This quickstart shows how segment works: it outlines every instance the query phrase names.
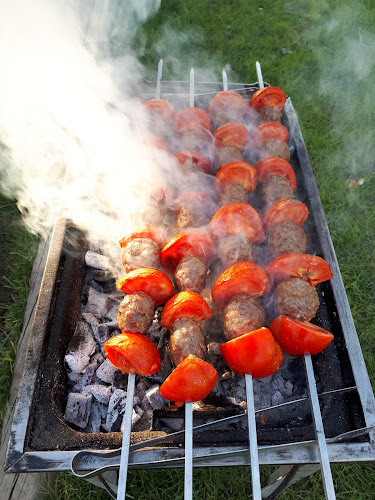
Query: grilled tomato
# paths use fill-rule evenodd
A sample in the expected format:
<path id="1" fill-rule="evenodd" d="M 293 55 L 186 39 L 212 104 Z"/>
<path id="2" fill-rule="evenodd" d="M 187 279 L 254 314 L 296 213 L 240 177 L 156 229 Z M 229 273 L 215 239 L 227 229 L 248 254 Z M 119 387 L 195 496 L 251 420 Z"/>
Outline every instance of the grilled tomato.
<path id="1" fill-rule="evenodd" d="M 143 103 L 144 108 L 151 114 L 155 114 L 160 117 L 166 122 L 172 123 L 175 114 L 175 110 L 173 104 L 169 101 L 165 99 L 158 99 L 156 98 Z"/>
<path id="2" fill-rule="evenodd" d="M 183 291 L 171 297 L 164 307 L 161 318 L 161 323 L 163 327 L 171 329 L 175 321 L 182 318 L 191 319 L 198 323 L 199 322 L 208 319 L 212 316 L 213 311 L 199 294 L 191 291 Z"/>
<path id="3" fill-rule="evenodd" d="M 270 279 L 274 284 L 287 279 L 295 277 L 305 280 L 313 286 L 315 286 L 319 283 L 326 281 L 332 278 L 333 274 L 329 265 L 325 260 L 318 256 L 306 254 L 288 253 L 280 256 L 271 261 L 266 268 L 266 271 Z"/>
<path id="4" fill-rule="evenodd" d="M 185 150 L 179 152 L 174 155 L 180 165 L 183 166 L 187 162 L 191 163 L 198 169 L 208 174 L 212 174 L 212 164 L 210 160 L 205 156 L 197 151 L 189 150 Z"/>
<path id="5" fill-rule="evenodd" d="M 247 128 L 243 125 L 236 123 L 228 123 L 221 126 L 214 132 L 213 136 L 215 141 L 215 147 L 220 148 L 232 146 L 242 151 L 245 147 L 249 138 L 249 134 Z"/>
<path id="6" fill-rule="evenodd" d="M 284 107 L 286 100 L 286 96 L 284 92 L 278 87 L 271 86 L 269 87 L 265 87 L 260 89 L 253 94 L 249 103 L 252 108 L 259 110 L 266 106 L 271 106 L 275 107 L 280 110 Z"/>
<path id="7" fill-rule="evenodd" d="M 194 131 L 200 133 L 202 130 L 205 136 L 204 130 L 211 131 L 211 123 L 210 118 L 206 111 L 200 108 L 196 107 L 188 107 L 181 110 L 175 115 L 174 122 L 174 128 L 177 133 L 182 134 L 188 131 Z"/>
<path id="8" fill-rule="evenodd" d="M 242 185 L 247 192 L 255 190 L 257 185 L 257 173 L 254 167 L 248 163 L 241 161 L 236 161 L 224 165 L 220 168 L 216 174 L 216 178 L 223 184 L 238 184 Z"/>
<path id="9" fill-rule="evenodd" d="M 211 101 L 208 110 L 210 117 L 214 119 L 218 113 L 223 110 L 230 108 L 232 108 L 240 112 L 245 110 L 247 106 L 247 101 L 238 93 L 234 91 L 222 91 L 215 95 Z"/>
<path id="10" fill-rule="evenodd" d="M 252 137 L 254 144 L 257 148 L 261 148 L 264 143 L 270 140 L 280 140 L 286 143 L 289 137 L 289 133 L 287 129 L 281 124 L 277 122 L 266 122 L 258 126 L 253 133 Z"/>
<path id="11" fill-rule="evenodd" d="M 264 241 L 264 236 L 261 219 L 258 213 L 250 204 L 242 203 L 235 203 L 222 206 L 213 216 L 210 223 L 210 234 L 212 238 L 221 238 L 227 235 L 234 234 L 243 234 L 247 239 L 253 243 L 259 243 Z"/>
<path id="12" fill-rule="evenodd" d="M 259 181 L 264 181 L 268 179 L 272 176 L 277 175 L 283 176 L 287 178 L 293 191 L 297 190 L 297 186 L 296 177 L 294 171 L 290 164 L 285 160 L 281 158 L 277 157 L 269 157 L 265 159 L 257 162 L 254 166 L 255 170 L 256 169 Z"/>
<path id="13" fill-rule="evenodd" d="M 288 221 L 300 226 L 306 221 L 309 213 L 308 209 L 304 203 L 300 201 L 291 199 L 281 200 L 277 201 L 267 209 L 263 215 L 263 227 L 266 233 L 272 226 Z"/>
<path id="14" fill-rule="evenodd" d="M 125 248 L 129 243 L 135 239 L 142 238 L 147 238 L 153 240 L 161 249 L 165 245 L 166 239 L 164 235 L 160 232 L 148 225 L 146 225 L 136 229 L 136 230 L 122 238 L 119 242 L 121 248 Z"/>
<path id="15" fill-rule="evenodd" d="M 155 307 L 166 303 L 170 297 L 172 297 L 174 292 L 174 288 L 171 281 L 163 272 L 149 268 L 139 268 L 128 273 L 116 283 L 116 287 L 126 293 L 131 294 L 137 292 L 143 292 L 148 294 L 155 302 Z"/>

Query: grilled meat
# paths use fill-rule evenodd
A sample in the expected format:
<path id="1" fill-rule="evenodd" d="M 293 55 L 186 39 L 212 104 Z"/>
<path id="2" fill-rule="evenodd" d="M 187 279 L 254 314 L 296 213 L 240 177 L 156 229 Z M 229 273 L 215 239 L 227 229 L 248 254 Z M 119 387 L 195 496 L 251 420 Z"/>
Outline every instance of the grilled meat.
<path id="1" fill-rule="evenodd" d="M 283 223 L 272 226 L 269 231 L 268 236 L 268 247 L 274 259 L 275 258 L 286 253 L 305 253 L 307 242 L 307 236 L 302 227 L 295 224 L 292 222 L 288 221 Z"/>
<path id="2" fill-rule="evenodd" d="M 169 342 L 171 358 L 173 362 L 176 366 L 191 354 L 199 358 L 204 359 L 206 348 L 203 334 L 198 324 L 194 320 L 188 319 L 179 319 L 174 322 L 172 329 L 172 333 Z"/>
<path id="3" fill-rule="evenodd" d="M 215 161 L 216 167 L 219 168 L 223 165 L 231 162 L 238 161 L 244 161 L 244 157 L 241 151 L 237 148 L 233 146 L 226 146 L 216 150 Z"/>
<path id="4" fill-rule="evenodd" d="M 274 301 L 278 314 L 289 316 L 295 319 L 303 321 L 309 321 L 314 318 L 320 305 L 318 295 L 316 289 L 306 281 L 298 278 L 294 278 L 278 283 L 274 293 Z"/>
<path id="5" fill-rule="evenodd" d="M 284 199 L 293 199 L 293 191 L 287 178 L 283 176 L 275 175 L 264 181 L 261 187 L 260 192 L 262 199 L 267 207 L 273 204 L 277 201 Z"/>
<path id="6" fill-rule="evenodd" d="M 122 263 L 126 272 L 130 272 L 132 270 L 143 267 L 159 269 L 160 265 L 159 256 L 160 250 L 158 245 L 151 238 L 136 238 L 131 241 L 128 244 L 123 250 L 122 255 Z"/>
<path id="7" fill-rule="evenodd" d="M 251 331 L 261 328 L 265 322 L 265 312 L 256 299 L 246 295 L 240 295 L 233 298 L 226 306 L 223 311 L 224 336 L 227 341 L 231 340 Z"/>
<path id="8" fill-rule="evenodd" d="M 150 328 L 154 318 L 154 312 L 155 302 L 149 295 L 143 292 L 137 292 L 125 296 L 119 306 L 118 313 L 118 320 L 121 331 L 130 331 L 144 333 Z"/>
<path id="9" fill-rule="evenodd" d="M 286 142 L 277 139 L 268 140 L 263 146 L 261 154 L 260 155 L 260 159 L 264 159 L 270 157 L 279 157 L 284 159 L 289 162 L 290 158 L 290 151 L 288 146 Z"/>
<path id="10" fill-rule="evenodd" d="M 238 202 L 241 203 L 247 203 L 248 199 L 247 193 L 245 189 L 242 185 L 238 184 L 226 184 L 223 189 L 222 193 L 221 193 L 219 205 L 221 206 Z"/>
<path id="11" fill-rule="evenodd" d="M 239 234 L 229 235 L 218 240 L 218 256 L 224 267 L 226 268 L 230 266 L 235 263 L 240 262 L 246 261 L 253 262 L 253 250 L 252 245 L 246 237 L 242 235 Z"/>
<path id="12" fill-rule="evenodd" d="M 198 293 L 202 291 L 204 287 L 208 268 L 205 259 L 191 255 L 188 255 L 183 257 L 177 266 L 175 273 L 175 277 L 176 285 L 179 291 L 189 290 Z"/>

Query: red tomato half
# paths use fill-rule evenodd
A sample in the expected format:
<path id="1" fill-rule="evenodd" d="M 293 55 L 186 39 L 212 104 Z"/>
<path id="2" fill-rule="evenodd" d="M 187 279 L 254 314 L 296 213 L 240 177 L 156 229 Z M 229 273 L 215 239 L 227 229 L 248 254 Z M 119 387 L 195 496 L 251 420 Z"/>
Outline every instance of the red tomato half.
<path id="1" fill-rule="evenodd" d="M 245 110 L 247 106 L 247 101 L 238 93 L 234 91 L 222 91 L 215 95 L 211 101 L 209 105 L 208 111 L 211 118 L 214 118 L 218 112 L 228 108 L 233 108 L 239 111 Z"/>
<path id="2" fill-rule="evenodd" d="M 188 255 L 195 255 L 193 256 L 204 258 L 209 265 L 215 253 L 214 241 L 207 235 L 203 233 L 192 233 L 183 233 L 173 238 L 165 245 L 160 254 L 160 262 L 166 272 L 170 274 L 174 274 L 176 268 L 181 259 Z"/>
<path id="3" fill-rule="evenodd" d="M 116 287 L 126 293 L 130 294 L 141 291 L 148 294 L 155 301 L 155 307 L 166 303 L 170 297 L 172 297 L 174 293 L 174 288 L 170 279 L 162 272 L 154 269 L 146 268 L 140 268 L 132 271 L 127 274 L 117 282 Z"/>
<path id="4" fill-rule="evenodd" d="M 289 133 L 287 129 L 281 124 L 277 122 L 267 122 L 263 123 L 256 128 L 252 136 L 254 144 L 257 148 L 261 148 L 264 143 L 270 140 L 280 140 L 286 143 L 289 137 Z"/>
<path id="5" fill-rule="evenodd" d="M 306 254 L 288 253 L 290 254 L 284 254 L 272 260 L 266 268 L 266 271 L 270 279 L 274 284 L 287 279 L 295 277 L 305 280 L 313 286 L 315 286 L 319 283 L 326 281 L 332 278 L 333 274 L 329 265 L 325 260 L 317 256 Z"/>
<path id="6" fill-rule="evenodd" d="M 210 234 L 212 238 L 221 238 L 227 235 L 234 234 L 242 234 L 250 241 L 254 243 L 259 243 L 264 241 L 264 236 L 261 219 L 258 213 L 250 204 L 242 203 L 234 203 L 232 204 L 222 206 L 213 216 L 210 223 Z"/>
<path id="7" fill-rule="evenodd" d="M 309 212 L 305 204 L 297 200 L 290 199 L 286 200 L 279 200 L 267 209 L 263 215 L 263 226 L 265 233 L 274 225 L 289 221 L 301 226 L 307 219 Z"/>
<path id="8" fill-rule="evenodd" d="M 143 105 L 148 112 L 162 117 L 163 120 L 167 122 L 172 122 L 175 114 L 175 110 L 173 105 L 170 101 L 163 99 L 156 99 L 156 98 L 143 103 Z"/>
<path id="9" fill-rule="evenodd" d="M 186 150 L 179 152 L 174 155 L 180 165 L 183 165 L 186 161 L 190 161 L 198 168 L 204 172 L 208 174 L 212 174 L 212 164 L 210 160 L 205 156 L 199 152 L 191 150 Z"/>
<path id="10" fill-rule="evenodd" d="M 197 293 L 190 291 L 182 291 L 171 298 L 166 304 L 163 310 L 161 318 L 161 324 L 166 328 L 171 329 L 175 321 L 182 318 L 191 319 L 198 323 L 201 321 L 208 319 L 212 316 L 213 310 L 209 307 L 204 299 Z"/>
<path id="11" fill-rule="evenodd" d="M 182 361 L 161 386 L 159 390 L 162 396 L 169 401 L 180 402 L 192 402 L 201 400 L 208 396 L 215 386 L 218 378 L 218 374 L 215 368 L 208 363 L 190 354 L 186 359 Z"/>
<path id="12" fill-rule="evenodd" d="M 277 157 L 269 157 L 265 159 L 257 162 L 254 166 L 257 172 L 258 177 L 259 181 L 264 181 L 268 179 L 274 175 L 279 175 L 283 176 L 287 178 L 294 192 L 297 188 L 297 183 L 295 174 L 293 169 L 289 163 L 285 160 L 281 158 Z"/>
<path id="13" fill-rule="evenodd" d="M 283 361 L 281 349 L 278 349 L 275 341 L 269 329 L 264 328 L 253 331 L 220 345 L 221 353 L 229 367 L 239 375 L 250 374 L 255 378 L 262 378 L 270 375 L 279 369 Z"/>
<path id="14" fill-rule="evenodd" d="M 280 88 L 271 86 L 262 88 L 255 92 L 251 98 L 249 105 L 253 108 L 259 110 L 266 106 L 271 106 L 275 107 L 280 110 L 284 107 L 286 100 L 286 96 L 284 92 Z"/>
<path id="15" fill-rule="evenodd" d="M 271 322 L 269 327 L 275 339 L 280 345 L 284 352 L 293 356 L 301 356 L 307 353 L 313 355 L 319 353 L 331 343 L 334 337 L 333 334 L 309 322 L 304 322 L 285 316 L 280 316 Z"/>
<path id="16" fill-rule="evenodd" d="M 161 232 L 156 230 L 149 225 L 145 225 L 145 226 L 137 228 L 134 232 L 122 238 L 119 242 L 121 248 L 125 248 L 131 241 L 137 238 L 148 238 L 154 241 L 158 245 L 160 249 L 164 246 L 166 242 L 166 238 Z"/>
<path id="17" fill-rule="evenodd" d="M 211 131 L 211 123 L 209 115 L 203 109 L 196 107 L 189 107 L 181 110 L 175 115 L 174 122 L 174 128 L 177 133 L 181 134 L 188 131 L 194 131 L 198 133 L 203 129 Z"/>
<path id="18" fill-rule="evenodd" d="M 257 183 L 257 173 L 254 167 L 248 163 L 241 161 L 236 161 L 224 165 L 220 168 L 216 174 L 216 177 L 220 182 L 230 184 L 239 184 L 243 186 L 246 191 L 251 191 L 256 189 Z"/>
<path id="19" fill-rule="evenodd" d="M 240 262 L 232 265 L 225 270 L 218 278 L 212 290 L 211 295 L 213 300 L 219 309 L 223 309 L 230 300 L 237 295 L 248 295 L 254 297 L 262 296 L 270 291 L 270 286 L 267 274 L 265 270 L 255 264 L 248 262 Z"/>
<path id="20" fill-rule="evenodd" d="M 135 373 L 144 376 L 150 375 L 156 373 L 161 368 L 161 360 L 159 352 L 153 342 L 143 334 L 131 332 L 124 332 L 108 340 L 104 345 L 104 349 L 106 356 L 116 368 L 120 369 L 124 373 Z"/>
<path id="21" fill-rule="evenodd" d="M 158 137 L 153 135 L 149 135 L 145 141 L 145 143 L 159 150 L 164 151 L 170 154 L 171 154 L 171 151 L 169 147 L 166 143 L 165 141 Z"/>
<path id="22" fill-rule="evenodd" d="M 247 128 L 243 125 L 236 123 L 227 123 L 217 128 L 213 135 L 215 142 L 215 147 L 220 148 L 231 146 L 238 148 L 242 151 L 245 147 L 248 141 L 249 135 Z"/>

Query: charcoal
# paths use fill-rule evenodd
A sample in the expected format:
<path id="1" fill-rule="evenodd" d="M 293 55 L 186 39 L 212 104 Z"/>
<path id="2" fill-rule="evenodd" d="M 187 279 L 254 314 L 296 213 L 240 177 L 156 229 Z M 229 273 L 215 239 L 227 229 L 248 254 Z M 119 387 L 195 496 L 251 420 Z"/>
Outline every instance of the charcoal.
<path id="1" fill-rule="evenodd" d="M 103 270 L 93 270 L 92 272 L 92 276 L 93 278 L 96 282 L 101 284 L 109 281 L 114 280 L 114 279 L 113 275 L 111 271 Z"/>
<path id="2" fill-rule="evenodd" d="M 220 344 L 217 342 L 210 342 L 207 346 L 208 353 L 212 355 L 220 355 L 221 353 L 220 348 Z"/>
<path id="3" fill-rule="evenodd" d="M 119 371 L 114 366 L 108 359 L 105 359 L 105 360 L 99 367 L 96 371 L 96 376 L 101 380 L 106 383 L 110 383 L 109 384 L 113 382 L 115 373 Z"/>
<path id="4" fill-rule="evenodd" d="M 95 384 L 96 385 L 90 385 L 86 387 L 86 391 L 87 389 L 97 401 L 106 405 L 108 405 L 111 397 L 112 395 L 112 388 L 109 386 L 107 386 Z"/>
<path id="5" fill-rule="evenodd" d="M 161 395 L 159 391 L 159 385 L 155 385 L 146 391 L 145 396 L 147 399 L 149 403 L 154 410 L 164 408 L 165 404 L 165 400 L 164 399 Z"/>
<path id="6" fill-rule="evenodd" d="M 134 425 L 132 429 L 133 431 L 137 432 L 150 430 L 152 427 L 153 411 L 150 409 L 144 409 L 143 413 L 141 417 Z"/>
<path id="7" fill-rule="evenodd" d="M 272 394 L 271 399 L 272 405 L 277 405 L 282 403 L 284 399 L 283 396 L 280 391 L 276 391 Z"/>
<path id="8" fill-rule="evenodd" d="M 79 372 L 75 372 L 67 371 L 68 379 L 72 382 L 74 383 L 75 382 L 78 380 L 81 374 Z"/>
<path id="9" fill-rule="evenodd" d="M 65 356 L 65 362 L 71 372 L 76 372 L 80 373 L 84 372 L 90 361 L 90 357 L 95 351 L 97 347 L 95 341 L 92 336 L 88 325 L 84 322 L 80 321 L 77 326 L 73 336 L 68 346 L 67 352 Z"/>
<path id="10" fill-rule="evenodd" d="M 102 317 L 106 317 L 106 316 L 111 305 L 111 300 L 106 294 L 98 292 L 94 287 L 90 287 L 88 294 L 87 305 L 86 303 L 85 312 L 90 313 L 99 318 Z"/>
<path id="11" fill-rule="evenodd" d="M 119 417 L 124 410 L 125 403 L 126 399 L 126 392 L 120 389 L 116 389 L 113 393 L 111 397 L 109 402 L 106 422 L 104 428 L 109 432 L 115 429 L 114 424 L 118 423 Z"/>
<path id="12" fill-rule="evenodd" d="M 108 257 L 104 255 L 99 254 L 89 250 L 89 251 L 86 252 L 85 257 L 85 262 L 88 267 L 91 267 L 100 270 L 104 270 L 102 271 L 108 270 L 110 263 Z"/>
<path id="13" fill-rule="evenodd" d="M 183 428 L 184 424 L 184 419 L 180 418 L 160 418 L 160 422 L 164 424 L 170 429 L 175 432 L 179 431 Z"/>
<path id="14" fill-rule="evenodd" d="M 93 330 L 93 335 L 96 341 L 100 347 L 102 353 L 104 354 L 104 349 L 103 347 L 106 341 L 111 337 L 110 334 L 108 326 L 104 324 L 100 324 L 94 329 Z"/>
<path id="15" fill-rule="evenodd" d="M 90 415 L 91 408 L 92 396 L 88 394 L 70 393 L 68 396 L 64 417 L 67 422 L 72 424 L 84 430 L 87 426 Z"/>
<path id="16" fill-rule="evenodd" d="M 72 392 L 81 392 L 86 391 L 87 386 L 89 386 L 93 380 L 95 375 L 95 372 L 96 368 L 94 368 L 94 364 L 90 364 L 86 369 L 86 370 L 78 379 L 74 385 L 72 389 Z"/>
<path id="17" fill-rule="evenodd" d="M 118 315 L 118 303 L 114 302 L 116 303 L 113 303 L 107 313 L 106 318 L 110 319 L 112 321 L 117 323 L 117 329 L 118 327 L 117 317 Z"/>
<path id="18" fill-rule="evenodd" d="M 86 431 L 92 433 L 96 433 L 100 432 L 101 422 L 101 415 L 100 410 L 96 402 L 94 402 L 91 407 L 91 411 L 87 426 Z"/>

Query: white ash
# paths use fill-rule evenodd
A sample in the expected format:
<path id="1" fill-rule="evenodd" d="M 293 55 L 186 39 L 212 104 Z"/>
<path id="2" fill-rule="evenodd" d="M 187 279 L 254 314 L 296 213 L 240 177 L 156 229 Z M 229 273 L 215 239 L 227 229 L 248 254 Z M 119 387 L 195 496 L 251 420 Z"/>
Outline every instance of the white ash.
<path id="1" fill-rule="evenodd" d="M 70 393 L 68 396 L 68 398 L 64 417 L 67 422 L 73 424 L 82 429 L 85 429 L 87 426 L 91 411 L 92 396 L 88 394 Z"/>
<path id="2" fill-rule="evenodd" d="M 109 384 L 113 382 L 115 373 L 116 372 L 120 371 L 119 370 L 115 368 L 111 362 L 107 359 L 105 359 L 105 360 L 99 367 L 96 371 L 96 376 L 105 383 Z"/>
<path id="3" fill-rule="evenodd" d="M 90 313 L 99 318 L 107 317 L 106 316 L 112 304 L 111 299 L 106 294 L 99 291 L 93 287 L 89 288 L 87 303 L 85 307 L 85 312 Z"/>
<path id="4" fill-rule="evenodd" d="M 108 432 L 110 432 L 115 423 L 118 422 L 119 416 L 123 413 L 125 409 L 126 397 L 126 392 L 120 389 L 116 389 L 113 393 L 110 399 L 108 407 L 106 422 L 102 427 Z"/>
<path id="5" fill-rule="evenodd" d="M 167 428 L 169 428 L 174 432 L 180 431 L 184 426 L 184 419 L 182 418 L 160 418 L 160 422 L 164 424 Z"/>
<path id="6" fill-rule="evenodd" d="M 95 340 L 93 338 L 90 330 L 86 323 L 80 321 L 77 326 L 73 336 L 68 346 L 67 352 L 65 356 L 65 362 L 71 372 L 80 373 L 84 372 L 90 361 L 90 356 L 94 353 L 97 348 Z"/>
<path id="7" fill-rule="evenodd" d="M 101 428 L 102 420 L 101 412 L 99 406 L 98 406 L 95 401 L 91 406 L 91 411 L 86 430 L 90 433 L 99 433 Z"/>
<path id="8" fill-rule="evenodd" d="M 106 256 L 89 250 L 89 251 L 86 252 L 85 257 L 85 262 L 88 267 L 91 267 L 100 270 L 104 270 L 104 271 L 109 269 L 110 263 L 109 258 Z"/>
<path id="9" fill-rule="evenodd" d="M 92 385 L 90 385 L 85 388 L 85 391 L 92 395 L 98 402 L 103 404 L 108 405 L 111 397 L 112 395 L 112 388 L 111 386 L 107 386 L 96 384 Z"/>
<path id="10" fill-rule="evenodd" d="M 145 396 L 147 399 L 153 410 L 165 408 L 165 400 L 161 395 L 159 391 L 159 385 L 155 385 L 146 391 Z"/>

